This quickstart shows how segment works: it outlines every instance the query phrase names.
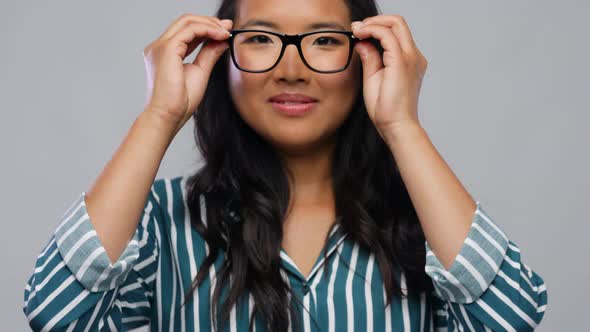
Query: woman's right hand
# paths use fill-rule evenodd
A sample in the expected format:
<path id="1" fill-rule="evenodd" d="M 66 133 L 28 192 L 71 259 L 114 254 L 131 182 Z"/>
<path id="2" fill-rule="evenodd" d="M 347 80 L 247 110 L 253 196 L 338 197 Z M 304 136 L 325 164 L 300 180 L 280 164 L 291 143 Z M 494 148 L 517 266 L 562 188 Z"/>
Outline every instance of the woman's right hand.
<path id="1" fill-rule="evenodd" d="M 227 39 L 233 24 L 232 20 L 221 20 L 216 17 L 183 14 L 157 39 L 145 47 L 143 54 L 147 75 L 148 95 L 145 112 L 153 112 L 176 128 L 176 133 L 188 121 L 202 100 L 212 68 L 222 54 L 228 47 Z M 203 41 L 206 41 L 192 63 L 183 63 L 184 58 L 193 52 Z"/>

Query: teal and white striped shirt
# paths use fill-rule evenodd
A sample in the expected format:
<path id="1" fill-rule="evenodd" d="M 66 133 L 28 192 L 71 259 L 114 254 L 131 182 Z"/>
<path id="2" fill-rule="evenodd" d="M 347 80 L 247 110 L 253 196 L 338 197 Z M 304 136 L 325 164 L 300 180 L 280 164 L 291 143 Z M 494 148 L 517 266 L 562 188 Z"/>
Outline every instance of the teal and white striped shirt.
<path id="1" fill-rule="evenodd" d="M 211 331 L 210 309 L 212 282 L 225 256 L 220 254 L 205 280 L 188 304 L 181 307 L 184 296 L 208 251 L 208 246 L 198 232 L 191 227 L 186 201 L 186 176 L 172 178 L 161 178 L 154 181 L 136 232 L 117 262 L 111 263 L 89 219 L 85 205 L 84 192 L 65 214 L 50 241 L 37 258 L 34 272 L 27 283 L 24 295 L 24 312 L 32 329 L 46 331 L 118 331 L 149 325 L 154 331 Z M 304 307 L 294 319 L 307 331 L 532 331 L 543 318 L 547 303 L 547 292 L 543 279 L 522 261 L 520 250 L 491 219 L 477 202 L 470 231 L 453 264 L 447 271 L 426 242 L 426 272 L 432 279 L 436 290 L 406 299 L 394 298 L 390 305 L 384 309 L 384 289 L 380 273 L 373 254 L 361 248 L 336 227 L 326 243 L 327 261 L 320 255 L 308 278 L 304 278 L 286 252 L 281 251 L 282 274 Z M 247 331 L 253 298 L 249 296 L 238 311 L 234 305 L 228 326 L 228 331 Z M 255 331 L 266 331 L 260 319 L 255 320 Z M 202 217 L 204 221 L 205 200 L 201 195 Z M 400 287 L 406 288 L 403 273 Z"/>

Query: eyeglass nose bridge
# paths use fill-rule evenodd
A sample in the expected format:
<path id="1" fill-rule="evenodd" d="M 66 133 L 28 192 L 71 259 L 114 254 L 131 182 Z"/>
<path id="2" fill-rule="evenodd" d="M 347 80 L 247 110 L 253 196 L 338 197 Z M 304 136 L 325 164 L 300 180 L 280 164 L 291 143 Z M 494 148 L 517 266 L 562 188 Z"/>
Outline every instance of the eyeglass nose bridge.
<path id="1" fill-rule="evenodd" d="M 309 68 L 309 65 L 305 59 L 303 55 L 303 51 L 301 48 L 301 41 L 304 37 L 301 35 L 280 35 L 282 45 L 280 54 L 278 59 L 273 68 L 277 66 L 283 59 L 283 55 L 285 54 L 285 51 L 289 45 L 295 45 L 297 48 L 297 53 L 299 53 L 299 56 L 305 65 Z"/>
<path id="2" fill-rule="evenodd" d="M 283 44 L 283 48 L 287 48 L 285 47 L 292 44 L 299 48 L 300 41 L 302 40 L 303 36 L 301 35 L 282 35 L 281 38 Z"/>
<path id="3" fill-rule="evenodd" d="M 306 35 L 299 34 L 293 35 L 284 34 L 279 36 L 281 40 L 282 46 L 279 56 L 273 68 L 277 66 L 282 60 L 287 46 L 292 45 L 296 46 L 299 56 L 304 65 L 310 69 L 314 70 L 308 63 L 304 56 L 303 51 L 301 45 L 302 40 Z"/>

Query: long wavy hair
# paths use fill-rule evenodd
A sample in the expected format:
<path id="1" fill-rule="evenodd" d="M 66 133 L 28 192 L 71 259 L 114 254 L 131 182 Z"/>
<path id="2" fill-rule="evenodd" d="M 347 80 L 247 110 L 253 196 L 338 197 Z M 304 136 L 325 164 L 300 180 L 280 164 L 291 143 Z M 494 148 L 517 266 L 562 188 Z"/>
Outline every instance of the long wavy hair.
<path id="1" fill-rule="evenodd" d="M 194 138 L 204 160 L 203 166 L 187 179 L 187 203 L 193 227 L 201 234 L 210 249 L 184 298 L 186 303 L 205 278 L 220 253 L 225 257 L 217 274 L 211 308 L 214 329 L 223 328 L 217 324 L 227 322 L 232 306 L 236 303 L 239 309 L 247 291 L 253 296 L 254 306 L 250 322 L 250 331 L 256 317 L 261 317 L 270 331 L 287 331 L 289 320 L 297 312 L 288 299 L 288 294 L 294 295 L 281 275 L 280 264 L 280 251 L 283 235 L 282 226 L 286 216 L 290 195 L 288 172 L 272 147 L 239 116 L 228 91 L 228 56 L 227 51 L 213 68 L 205 95 L 193 117 L 195 124 Z M 393 296 L 405 297 L 432 290 L 432 282 L 425 272 L 425 238 L 416 213 L 391 152 L 376 130 L 366 112 L 362 93 L 359 93 L 349 115 L 337 132 L 337 140 L 331 169 L 336 212 L 341 226 L 351 239 L 375 255 L 387 295 L 386 305 L 390 303 Z M 345 0 L 353 21 L 376 15 L 380 12 L 374 0 Z M 216 16 L 222 19 L 235 19 L 237 0 L 222 0 Z M 405 294 L 400 290 L 400 272 L 405 273 L 407 290 Z M 201 219 L 201 195 L 206 203 L 206 220 Z M 220 302 L 223 288 L 230 285 L 224 301 Z"/>

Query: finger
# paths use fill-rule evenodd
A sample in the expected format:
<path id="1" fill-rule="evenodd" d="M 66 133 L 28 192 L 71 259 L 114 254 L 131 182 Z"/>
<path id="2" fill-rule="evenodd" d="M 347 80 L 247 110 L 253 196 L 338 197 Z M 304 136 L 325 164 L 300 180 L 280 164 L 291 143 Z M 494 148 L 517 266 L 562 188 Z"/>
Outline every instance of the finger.
<path id="1" fill-rule="evenodd" d="M 365 81 L 374 74 L 383 68 L 383 64 L 381 56 L 378 50 L 373 44 L 368 41 L 360 41 L 355 45 L 354 50 L 360 57 L 362 65 L 363 71 L 363 81 Z"/>
<path id="2" fill-rule="evenodd" d="M 188 55 L 192 53 L 204 40 L 206 38 L 197 38 L 188 44 L 188 47 L 186 53 Z M 225 20 L 221 20 L 221 24 L 224 28 L 228 30 L 228 31 L 232 29 L 233 23 L 233 21 L 228 19 L 223 19 Z"/>
<path id="3" fill-rule="evenodd" d="M 210 20 L 198 19 L 199 20 L 188 21 L 188 23 L 180 27 L 180 28 L 177 32 L 166 39 L 162 39 L 163 43 L 167 43 L 174 38 L 178 39 L 177 36 L 186 35 L 186 29 L 190 30 L 196 25 L 212 30 L 219 29 L 226 30 L 218 24 L 211 23 Z M 188 45 L 186 54 L 189 54 L 203 41 L 202 38 L 196 38 L 196 37 L 189 41 L 185 43 Z"/>
<path id="4" fill-rule="evenodd" d="M 192 22 L 198 22 L 209 23 L 215 26 L 220 24 L 220 20 L 216 17 L 205 16 L 201 16 L 190 14 L 183 14 L 174 22 L 170 26 L 162 35 L 160 38 L 163 39 L 168 39 L 177 33 L 185 26 Z"/>
<path id="5" fill-rule="evenodd" d="M 220 20 L 220 23 L 225 29 L 230 30 L 233 28 L 233 21 L 230 19 L 222 19 L 224 20 Z"/>
<path id="6" fill-rule="evenodd" d="M 223 41 L 208 40 L 203 46 L 192 63 L 196 66 L 209 75 L 213 67 L 223 53 L 229 46 L 227 42 Z"/>
<path id="7" fill-rule="evenodd" d="M 213 25 L 221 25 L 221 21 L 218 17 L 205 16 L 201 16 L 187 13 L 182 15 L 173 22 L 160 37 L 160 39 L 170 39 L 174 35 L 180 31 L 183 27 L 192 22 L 198 22 L 209 23 Z"/>
<path id="8" fill-rule="evenodd" d="M 399 61 L 403 61 L 403 57 L 401 47 L 396 37 L 391 29 L 381 25 L 375 25 L 370 24 L 366 25 L 362 25 L 359 29 L 356 25 L 353 28 L 353 32 L 356 37 L 362 40 L 371 37 L 378 39 L 380 43 L 384 50 L 395 58 L 399 59 Z"/>
<path id="9" fill-rule="evenodd" d="M 209 24 L 199 23 L 191 23 L 182 29 L 176 34 L 170 38 L 170 41 L 178 43 L 182 43 L 186 44 L 188 50 L 188 45 L 196 39 L 201 41 L 205 38 L 208 38 L 216 40 L 226 40 L 229 36 L 229 32 L 225 28 L 219 27 L 215 27 Z"/>
<path id="10" fill-rule="evenodd" d="M 403 51 L 406 53 L 410 53 L 417 49 L 415 41 L 412 36 L 410 29 L 406 21 L 402 16 L 398 15 L 379 15 L 377 16 L 369 17 L 362 21 L 365 24 L 378 24 L 388 26 L 392 28 L 394 32 L 398 39 Z"/>

